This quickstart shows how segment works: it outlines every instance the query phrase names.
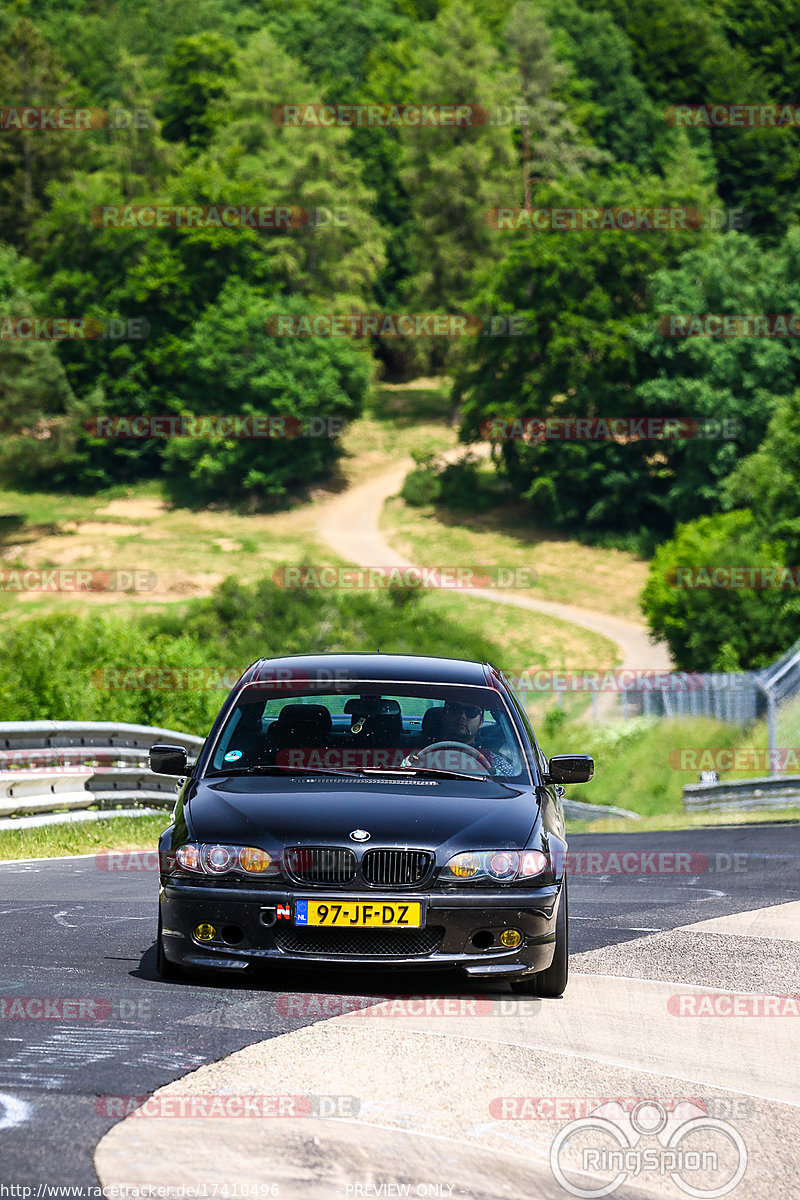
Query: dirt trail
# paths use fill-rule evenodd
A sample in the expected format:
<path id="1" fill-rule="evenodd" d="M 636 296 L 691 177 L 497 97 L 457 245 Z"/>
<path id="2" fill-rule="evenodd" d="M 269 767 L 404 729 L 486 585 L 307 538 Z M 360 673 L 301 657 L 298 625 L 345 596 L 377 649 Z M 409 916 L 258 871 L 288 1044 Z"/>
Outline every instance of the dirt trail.
<path id="1" fill-rule="evenodd" d="M 410 458 L 378 477 L 356 486 L 322 506 L 317 519 L 317 534 L 342 558 L 359 566 L 391 566 L 406 567 L 414 565 L 390 546 L 379 529 L 380 514 L 387 499 L 398 492 L 406 475 L 414 466 Z M 671 666 L 668 649 L 664 643 L 652 643 L 646 627 L 623 619 L 576 606 L 487 589 L 472 589 L 459 595 L 498 602 L 567 621 L 607 638 L 619 646 L 623 668 L 669 670 Z"/>

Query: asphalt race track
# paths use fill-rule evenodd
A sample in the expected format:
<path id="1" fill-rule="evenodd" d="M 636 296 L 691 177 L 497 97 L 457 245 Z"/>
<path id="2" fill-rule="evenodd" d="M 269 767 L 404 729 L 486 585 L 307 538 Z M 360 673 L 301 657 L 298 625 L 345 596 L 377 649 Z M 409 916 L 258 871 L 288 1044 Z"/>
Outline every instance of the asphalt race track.
<path id="1" fill-rule="evenodd" d="M 759 1000 L 800 994 L 800 826 L 788 823 L 640 835 L 573 836 L 570 840 L 571 983 L 562 1001 L 539 1001 L 429 973 L 411 976 L 297 972 L 232 981 L 162 983 L 155 973 L 156 875 L 153 862 L 125 856 L 126 870 L 110 870 L 107 855 L 0 865 L 0 1183 L 36 1191 L 40 1185 L 113 1185 L 141 1181 L 174 1186 L 195 1165 L 195 1184 L 207 1177 L 206 1148 L 222 1170 L 225 1144 L 247 1179 L 248 1144 L 254 1147 L 252 1178 L 276 1180 L 282 1200 L 301 1196 L 567 1196 L 549 1166 L 547 1148 L 584 1097 L 706 1097 L 719 1102 L 708 1111 L 735 1126 L 748 1149 L 748 1173 L 729 1195 L 748 1197 L 800 1194 L 794 1147 L 800 1144 L 800 1020 Z M 152 1092 L 176 1080 L 179 1094 L 229 1093 L 236 1078 L 243 1092 L 317 1096 L 303 1119 L 276 1121 L 221 1121 L 229 1136 L 217 1138 L 214 1119 L 119 1120 Z M 375 1005 L 385 996 L 467 997 L 480 1002 L 464 1009 L 414 1006 L 370 1021 L 346 1015 L 362 996 Z M 573 1097 L 564 1120 L 533 1120 L 519 1108 L 520 1097 Z M 617 1196 L 683 1195 L 670 1180 L 642 1175 L 618 1186 Z M 744 1009 L 704 1014 L 697 997 L 747 993 Z M 249 1046 L 233 1063 L 187 1075 Z M 410 1191 L 391 1191 L 392 1179 L 412 1180 Z M 409 1052 L 425 1039 L 425 1054 Z"/>

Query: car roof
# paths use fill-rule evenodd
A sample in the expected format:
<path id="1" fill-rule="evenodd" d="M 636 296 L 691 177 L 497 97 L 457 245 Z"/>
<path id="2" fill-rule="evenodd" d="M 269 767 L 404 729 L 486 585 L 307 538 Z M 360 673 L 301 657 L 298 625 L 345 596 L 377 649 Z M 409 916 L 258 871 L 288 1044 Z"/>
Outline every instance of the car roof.
<path id="1" fill-rule="evenodd" d="M 476 661 L 429 656 L 371 653 L 322 653 L 258 659 L 242 676 L 241 684 L 272 678 L 291 678 L 295 673 L 299 677 L 316 673 L 334 673 L 337 680 L 345 680 L 350 676 L 356 681 L 447 683 L 484 687 L 497 687 L 500 681 L 499 673 L 489 664 Z"/>

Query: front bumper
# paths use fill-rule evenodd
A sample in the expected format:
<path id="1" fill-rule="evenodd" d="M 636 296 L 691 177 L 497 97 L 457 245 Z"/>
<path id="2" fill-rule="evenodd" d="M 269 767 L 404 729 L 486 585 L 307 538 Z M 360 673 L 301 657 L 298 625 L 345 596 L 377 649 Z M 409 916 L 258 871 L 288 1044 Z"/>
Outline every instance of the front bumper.
<path id="1" fill-rule="evenodd" d="M 431 949 L 400 953 L 360 953 L 349 947 L 343 954 L 318 947 L 299 951 L 291 934 L 298 929 L 290 919 L 276 917 L 277 912 L 299 899 L 321 899 L 322 892 L 199 886 L 190 881 L 169 880 L 162 886 L 160 900 L 164 954 L 170 962 L 187 967 L 241 970 L 260 962 L 298 967 L 334 967 L 444 970 L 456 968 L 475 978 L 513 978 L 549 967 L 554 954 L 556 914 L 560 889 L 559 883 L 532 889 L 511 889 L 506 893 L 467 891 L 402 893 L 402 900 L 423 902 L 427 940 L 437 942 Z M 399 893 L 336 892 L 337 901 L 395 900 Z M 518 929 L 524 938 L 516 949 L 506 949 L 497 941 L 499 933 L 508 928 Z M 202 923 L 213 925 L 218 933 L 213 942 L 200 942 L 192 931 Z M 352 931 L 350 941 L 357 938 L 363 931 Z M 440 929 L 441 937 L 432 937 Z"/>

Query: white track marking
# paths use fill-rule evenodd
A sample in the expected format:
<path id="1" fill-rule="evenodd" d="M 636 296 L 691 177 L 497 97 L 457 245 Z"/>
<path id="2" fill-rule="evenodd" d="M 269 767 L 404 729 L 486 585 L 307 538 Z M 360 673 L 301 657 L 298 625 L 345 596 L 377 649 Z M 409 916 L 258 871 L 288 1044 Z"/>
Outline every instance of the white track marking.
<path id="1" fill-rule="evenodd" d="M 64 919 L 70 910 L 62 910 L 54 915 L 53 913 L 53 918 L 57 923 L 63 927 L 73 929 L 79 928 L 81 926 L 72 924 Z M 76 910 L 82 910 L 82 906 L 77 906 Z"/>
<path id="2" fill-rule="evenodd" d="M 11 1128 L 27 1121 L 31 1114 L 31 1106 L 26 1102 L 19 1099 L 8 1093 L 0 1093 L 0 1130 Z"/>

